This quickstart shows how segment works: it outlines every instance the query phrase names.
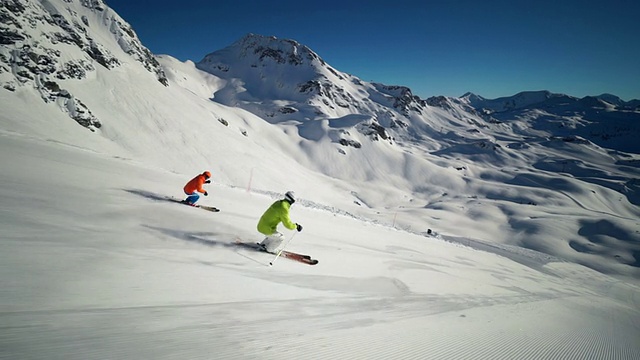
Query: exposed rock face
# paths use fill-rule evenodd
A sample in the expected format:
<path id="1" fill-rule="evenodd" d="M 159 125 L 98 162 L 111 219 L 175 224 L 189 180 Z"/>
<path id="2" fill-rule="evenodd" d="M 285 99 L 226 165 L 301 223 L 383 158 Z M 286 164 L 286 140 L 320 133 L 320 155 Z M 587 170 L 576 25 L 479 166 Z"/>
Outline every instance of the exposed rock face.
<path id="1" fill-rule="evenodd" d="M 142 45 L 130 26 L 100 0 L 3 0 L 0 4 L 0 83 L 5 90 L 15 91 L 21 86 L 34 86 L 40 93 L 44 102 L 57 102 L 64 111 L 81 125 L 93 130 L 101 127 L 100 123 L 82 101 L 63 88 L 65 81 L 83 81 L 99 66 L 109 69 L 119 68 L 125 60 L 138 62 L 148 71 L 154 73 L 158 81 L 168 87 L 168 81 L 161 66 L 150 51 Z M 121 58 L 110 49 L 121 49 L 131 59 Z M 111 36 L 103 43 L 97 40 L 105 32 Z"/>

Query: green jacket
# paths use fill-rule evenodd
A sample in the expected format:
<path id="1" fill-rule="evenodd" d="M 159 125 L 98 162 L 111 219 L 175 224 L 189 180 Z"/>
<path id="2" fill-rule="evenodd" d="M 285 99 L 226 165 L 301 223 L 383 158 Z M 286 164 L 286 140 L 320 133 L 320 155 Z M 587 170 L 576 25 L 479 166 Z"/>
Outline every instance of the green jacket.
<path id="1" fill-rule="evenodd" d="M 289 216 L 289 211 L 291 204 L 285 200 L 278 200 L 271 205 L 265 212 L 260 219 L 257 228 L 259 232 L 265 235 L 270 235 L 276 232 L 276 228 L 281 221 L 287 229 L 292 230 L 296 228 L 296 224 L 292 222 Z"/>

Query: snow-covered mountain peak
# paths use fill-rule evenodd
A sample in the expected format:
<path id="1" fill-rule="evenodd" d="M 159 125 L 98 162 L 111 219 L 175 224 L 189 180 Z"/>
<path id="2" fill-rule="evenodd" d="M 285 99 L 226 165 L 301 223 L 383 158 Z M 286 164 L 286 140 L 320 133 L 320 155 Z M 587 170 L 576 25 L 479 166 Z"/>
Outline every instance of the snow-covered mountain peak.
<path id="1" fill-rule="evenodd" d="M 331 120 L 331 126 L 321 137 L 328 136 L 337 142 L 360 145 L 360 139 L 351 138 L 345 139 L 343 135 L 330 135 L 336 128 L 340 128 L 342 134 L 347 134 L 349 129 L 360 128 L 361 132 L 376 137 L 381 134 L 383 139 L 392 139 L 386 128 L 406 128 L 411 122 L 410 117 L 424 110 L 426 102 L 414 95 L 409 88 L 402 86 L 391 86 L 363 81 L 354 76 L 339 71 L 333 68 L 308 47 L 293 40 L 249 34 L 227 47 L 210 54 L 196 65 L 200 69 L 226 80 L 226 85 L 212 94 L 212 99 L 223 104 L 240 107 L 274 123 L 306 122 L 312 120 Z"/>
<path id="2" fill-rule="evenodd" d="M 462 95 L 459 99 L 470 104 L 485 100 L 485 98 L 471 92 L 466 92 L 466 93 Z"/>
<path id="3" fill-rule="evenodd" d="M 605 101 L 611 104 L 618 106 L 623 105 L 625 102 L 619 97 L 615 95 L 607 93 L 604 93 L 599 95 L 595 96 L 597 98 Z"/>
<path id="4" fill-rule="evenodd" d="M 284 72 L 297 74 L 301 78 L 311 79 L 321 75 L 326 75 L 327 71 L 339 77 L 340 75 L 331 68 L 312 50 L 294 40 L 286 39 L 280 39 L 274 36 L 264 36 L 249 33 L 226 48 L 207 54 L 197 65 L 200 69 L 216 75 L 227 73 L 239 76 L 245 74 L 252 69 L 256 72 L 263 74 L 269 72 L 271 76 L 278 76 Z"/>
<path id="5" fill-rule="evenodd" d="M 472 105 L 475 107 L 479 106 L 481 102 L 483 107 L 496 111 L 505 111 L 517 109 L 541 103 L 553 97 L 562 96 L 561 94 L 554 94 L 546 90 L 541 90 L 539 91 L 526 91 L 520 92 L 512 96 L 502 97 L 496 99 L 490 100 L 479 98 L 481 99 L 474 99 L 477 101 Z"/>
<path id="6" fill-rule="evenodd" d="M 236 48 L 242 51 L 244 56 L 251 54 L 259 59 L 259 61 L 273 61 L 279 64 L 288 64 L 296 66 L 305 64 L 313 66 L 315 62 L 319 62 L 324 65 L 324 61 L 314 52 L 310 48 L 290 39 L 280 39 L 274 36 L 265 36 L 249 33 L 230 47 Z"/>

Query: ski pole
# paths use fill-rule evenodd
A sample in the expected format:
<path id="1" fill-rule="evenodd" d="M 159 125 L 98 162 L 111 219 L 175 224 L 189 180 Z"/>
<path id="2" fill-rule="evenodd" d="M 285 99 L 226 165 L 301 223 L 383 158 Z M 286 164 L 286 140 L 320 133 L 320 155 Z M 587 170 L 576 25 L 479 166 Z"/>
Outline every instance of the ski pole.
<path id="1" fill-rule="evenodd" d="M 273 264 L 281 254 L 282 253 L 284 249 L 288 244 L 295 236 L 297 232 L 294 232 L 293 234 L 285 244 L 278 252 L 275 257 L 269 264 L 271 266 L 273 266 Z"/>

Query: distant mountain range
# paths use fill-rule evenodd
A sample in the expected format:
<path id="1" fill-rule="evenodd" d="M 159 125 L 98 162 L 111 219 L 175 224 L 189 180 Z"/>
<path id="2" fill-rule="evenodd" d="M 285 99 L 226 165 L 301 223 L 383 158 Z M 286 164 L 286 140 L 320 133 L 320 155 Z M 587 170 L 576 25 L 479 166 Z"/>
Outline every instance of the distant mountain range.
<path id="1" fill-rule="evenodd" d="M 578 98 L 563 94 L 552 93 L 548 91 L 526 91 L 512 96 L 493 99 L 487 99 L 472 93 L 466 93 L 461 98 L 476 109 L 486 109 L 492 112 L 502 112 L 520 109 L 529 107 L 546 108 L 552 109 L 557 107 L 568 106 L 576 108 L 598 108 L 603 109 L 638 110 L 640 106 L 640 100 L 633 100 L 626 102 L 614 95 L 610 94 L 603 94 L 596 96 L 587 96 L 582 98 Z"/>
<path id="2" fill-rule="evenodd" d="M 433 108 L 441 108 L 460 121 L 471 120 L 479 124 L 505 122 L 517 118 L 535 119 L 537 124 L 531 128 L 544 128 L 550 132 L 548 136 L 577 136 L 605 147 L 623 151 L 640 152 L 640 148 L 635 141 L 639 128 L 640 100 L 625 102 L 616 96 L 609 94 L 579 98 L 547 91 L 529 91 L 502 98 L 488 99 L 471 93 L 455 98 L 441 96 L 421 99 L 407 87 L 365 82 L 354 76 L 336 70 L 309 48 L 292 40 L 249 34 L 227 48 L 211 53 L 198 63 L 197 67 L 227 81 L 228 85 L 213 94 L 212 100 L 228 105 L 243 108 L 273 123 L 295 119 L 302 122 L 320 119 L 332 119 L 333 124 L 359 122 L 359 129 L 366 134 L 376 134 L 385 139 L 407 136 L 414 140 L 432 136 L 434 126 L 444 128 L 433 119 Z M 349 144 L 358 142 L 343 136 L 339 141 Z M 551 131 L 550 123 L 556 124 L 556 131 Z"/>

